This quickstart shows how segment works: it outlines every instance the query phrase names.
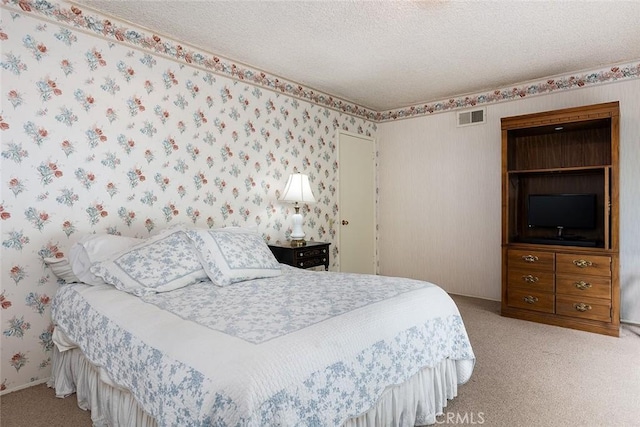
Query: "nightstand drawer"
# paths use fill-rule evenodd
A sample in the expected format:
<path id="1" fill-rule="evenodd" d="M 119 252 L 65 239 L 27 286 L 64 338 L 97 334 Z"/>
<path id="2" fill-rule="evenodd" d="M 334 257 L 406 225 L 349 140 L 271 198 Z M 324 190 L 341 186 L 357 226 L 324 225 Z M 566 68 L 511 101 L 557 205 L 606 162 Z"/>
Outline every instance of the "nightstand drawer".
<path id="1" fill-rule="evenodd" d="M 328 245 L 324 246 L 317 247 L 313 246 L 307 246 L 303 247 L 295 248 L 295 253 L 294 255 L 296 260 L 302 260 L 314 257 L 326 257 L 328 254 Z"/>
<path id="2" fill-rule="evenodd" d="M 330 243 L 322 242 L 307 242 L 306 246 L 298 247 L 293 247 L 286 245 L 269 245 L 269 247 L 276 258 L 278 262 L 299 268 L 310 268 L 318 266 L 324 266 L 328 271 L 329 263 L 329 249 Z"/>
<path id="3" fill-rule="evenodd" d="M 320 257 L 314 256 L 312 257 L 306 257 L 302 258 L 300 257 L 296 259 L 295 264 L 296 267 L 305 269 L 308 268 L 325 265 L 329 261 L 327 256 Z"/>

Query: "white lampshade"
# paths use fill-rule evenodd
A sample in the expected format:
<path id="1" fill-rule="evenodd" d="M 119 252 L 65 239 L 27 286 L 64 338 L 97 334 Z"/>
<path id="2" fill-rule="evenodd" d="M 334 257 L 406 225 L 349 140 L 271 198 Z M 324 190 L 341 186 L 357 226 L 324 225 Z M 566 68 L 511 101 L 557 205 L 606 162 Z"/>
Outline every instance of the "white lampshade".
<path id="1" fill-rule="evenodd" d="M 306 235 L 302 229 L 303 218 L 299 211 L 299 202 L 314 203 L 315 201 L 309 182 L 308 176 L 300 173 L 295 173 L 290 175 L 281 198 L 282 201 L 291 202 L 295 203 L 295 213 L 292 217 L 293 227 L 291 235 L 291 246 L 304 246 L 306 243 L 304 239 Z"/>
<path id="2" fill-rule="evenodd" d="M 294 173 L 290 175 L 282 195 L 281 200 L 284 201 L 296 203 L 302 202 L 313 203 L 316 201 L 311 189 L 308 176 L 306 174 Z"/>

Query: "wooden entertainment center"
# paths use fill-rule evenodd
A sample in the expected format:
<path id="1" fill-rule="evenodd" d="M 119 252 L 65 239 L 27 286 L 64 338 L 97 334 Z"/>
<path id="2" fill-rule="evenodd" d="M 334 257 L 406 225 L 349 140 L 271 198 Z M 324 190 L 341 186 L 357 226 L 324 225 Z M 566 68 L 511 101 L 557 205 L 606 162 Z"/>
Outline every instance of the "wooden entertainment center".
<path id="1" fill-rule="evenodd" d="M 502 315 L 527 320 L 615 336 L 619 336 L 619 311 L 620 307 L 619 270 L 619 102 L 607 103 L 513 117 L 502 118 Z M 531 226 L 529 201 L 531 195 L 580 195 L 589 194 L 595 202 L 595 213 L 590 216 L 595 225 L 580 229 L 554 229 Z"/>

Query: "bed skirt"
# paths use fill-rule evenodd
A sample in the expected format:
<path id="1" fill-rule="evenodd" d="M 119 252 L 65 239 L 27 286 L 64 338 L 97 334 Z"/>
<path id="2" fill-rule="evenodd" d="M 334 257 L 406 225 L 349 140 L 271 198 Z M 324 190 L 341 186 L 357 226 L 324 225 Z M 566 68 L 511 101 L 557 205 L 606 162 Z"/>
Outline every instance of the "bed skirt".
<path id="1" fill-rule="evenodd" d="M 101 369 L 92 365 L 77 348 L 60 352 L 54 345 L 52 359 L 52 376 L 47 386 L 54 388 L 57 397 L 66 397 L 76 392 L 78 406 L 82 409 L 91 411 L 92 422 L 95 427 L 110 426 L 135 427 L 157 427 L 156 420 L 142 410 L 132 395 L 109 380 Z M 346 421 L 343 427 L 359 427 L 420 426 L 436 423 L 436 415 L 442 414 L 448 399 L 452 399 L 457 395 L 458 371 L 467 367 L 458 366 L 456 361 L 445 359 L 436 367 L 423 369 L 403 384 L 387 388 L 376 405 L 364 414 Z M 463 364 L 470 361 L 461 361 Z"/>

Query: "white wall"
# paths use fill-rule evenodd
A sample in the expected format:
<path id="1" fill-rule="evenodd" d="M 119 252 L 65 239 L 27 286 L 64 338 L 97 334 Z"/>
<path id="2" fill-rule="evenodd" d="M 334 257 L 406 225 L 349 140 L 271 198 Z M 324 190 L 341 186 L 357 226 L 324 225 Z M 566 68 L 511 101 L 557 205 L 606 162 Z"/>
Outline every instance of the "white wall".
<path id="1" fill-rule="evenodd" d="M 487 124 L 456 128 L 455 111 L 418 118 L 382 123 L 378 132 L 379 164 L 379 261 L 381 274 L 410 277 L 437 283 L 450 293 L 500 300 L 501 291 L 501 182 L 500 171 L 501 153 L 500 118 L 504 117 L 620 100 L 621 119 L 620 144 L 621 215 L 620 219 L 621 261 L 621 316 L 623 320 L 640 323 L 640 103 L 640 80 L 631 80 L 487 105 Z"/>

